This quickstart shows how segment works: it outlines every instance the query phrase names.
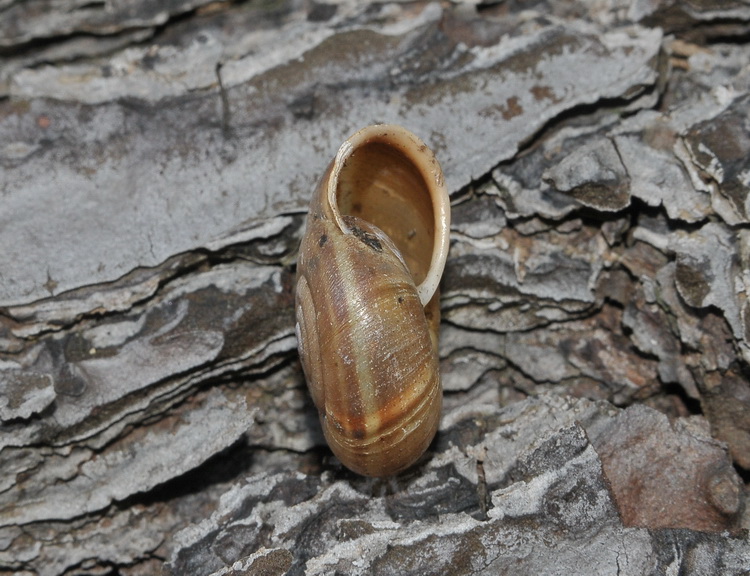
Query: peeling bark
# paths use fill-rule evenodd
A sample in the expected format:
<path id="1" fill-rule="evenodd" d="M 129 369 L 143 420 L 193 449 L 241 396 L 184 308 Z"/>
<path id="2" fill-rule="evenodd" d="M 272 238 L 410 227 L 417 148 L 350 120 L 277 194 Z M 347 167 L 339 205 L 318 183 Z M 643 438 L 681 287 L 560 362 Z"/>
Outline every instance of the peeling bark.
<path id="1" fill-rule="evenodd" d="M 0 574 L 416 574 L 745 574 L 750 564 L 748 481 L 750 477 L 750 332 L 748 320 L 750 85 L 747 2 L 622 2 L 227 2 L 109 3 L 0 0 L 0 469 Z M 438 439 L 415 467 L 395 479 L 365 480 L 346 471 L 327 450 L 297 361 L 293 305 L 294 262 L 310 190 L 342 140 L 372 122 L 400 122 L 424 139 L 442 163 L 453 204 L 452 244 L 442 288 L 441 371 L 446 396 Z"/>

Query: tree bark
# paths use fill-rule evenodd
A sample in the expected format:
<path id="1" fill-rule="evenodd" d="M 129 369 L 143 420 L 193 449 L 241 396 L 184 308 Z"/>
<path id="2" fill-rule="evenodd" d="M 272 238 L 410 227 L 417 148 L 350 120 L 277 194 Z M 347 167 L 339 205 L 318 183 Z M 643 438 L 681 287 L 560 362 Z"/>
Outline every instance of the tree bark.
<path id="1" fill-rule="evenodd" d="M 750 7 L 745 3 L 651 1 L 565 2 L 213 2 L 200 0 L 101 2 L 0 1 L 0 482 L 0 574 L 494 574 L 746 574 L 750 563 L 748 484 L 750 477 L 750 326 L 748 322 L 750 190 Z M 294 329 L 294 265 L 310 191 L 343 140 L 365 124 L 402 123 L 431 146 L 443 166 L 453 206 L 451 249 L 442 288 L 441 372 L 445 395 L 441 430 L 427 454 L 409 471 L 392 479 L 364 479 L 345 470 L 328 451 L 298 362 Z"/>

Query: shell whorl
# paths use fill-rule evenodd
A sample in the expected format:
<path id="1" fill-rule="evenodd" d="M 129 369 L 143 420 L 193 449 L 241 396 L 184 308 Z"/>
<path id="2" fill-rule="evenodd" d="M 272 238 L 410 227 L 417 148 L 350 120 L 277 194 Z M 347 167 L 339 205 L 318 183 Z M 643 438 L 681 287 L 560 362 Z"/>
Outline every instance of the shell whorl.
<path id="1" fill-rule="evenodd" d="M 300 251 L 296 297 L 298 347 L 310 391 L 320 415 L 324 433 L 333 451 L 348 468 L 369 476 L 383 476 L 396 473 L 412 464 L 426 449 L 438 428 L 442 397 L 437 358 L 437 329 L 439 321 L 439 296 L 437 291 L 448 250 L 449 206 L 440 168 L 431 152 L 416 136 L 397 126 L 378 125 L 361 130 L 343 144 L 313 196 Z"/>

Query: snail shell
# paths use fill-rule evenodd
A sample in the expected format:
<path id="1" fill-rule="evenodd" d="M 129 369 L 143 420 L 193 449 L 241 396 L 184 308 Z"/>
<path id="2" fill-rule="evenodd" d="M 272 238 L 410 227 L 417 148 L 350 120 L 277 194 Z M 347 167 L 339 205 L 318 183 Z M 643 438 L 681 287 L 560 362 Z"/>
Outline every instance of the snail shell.
<path id="1" fill-rule="evenodd" d="M 355 472 L 370 476 L 389 476 L 409 467 L 424 453 L 438 429 L 442 400 L 438 358 L 439 297 L 438 288 L 449 248 L 450 205 L 440 166 L 427 146 L 408 130 L 396 125 L 372 125 L 361 130 L 344 142 L 313 195 L 298 259 L 296 293 L 296 329 L 301 362 L 329 446 L 343 464 Z"/>

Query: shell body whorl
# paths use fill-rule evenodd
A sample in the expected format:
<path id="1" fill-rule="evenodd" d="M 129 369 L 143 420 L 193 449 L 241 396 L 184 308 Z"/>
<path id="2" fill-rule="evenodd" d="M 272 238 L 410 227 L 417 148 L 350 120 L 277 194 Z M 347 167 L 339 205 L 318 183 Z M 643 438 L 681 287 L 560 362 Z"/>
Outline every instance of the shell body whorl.
<path id="1" fill-rule="evenodd" d="M 298 347 L 310 392 L 319 412 L 324 434 L 332 450 L 348 468 L 367 476 L 387 476 L 405 469 L 423 454 L 437 431 L 442 400 L 437 351 L 439 316 L 438 286 L 447 255 L 449 227 L 449 203 L 440 168 L 430 150 L 415 136 L 399 126 L 377 125 L 362 129 L 344 143 L 313 194 L 297 266 L 296 305 Z"/>

